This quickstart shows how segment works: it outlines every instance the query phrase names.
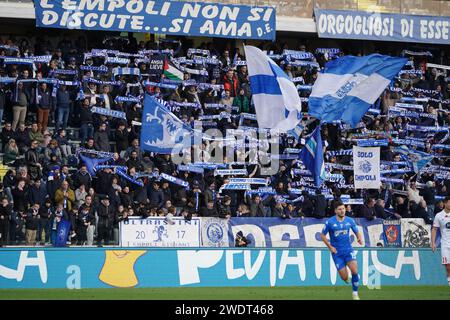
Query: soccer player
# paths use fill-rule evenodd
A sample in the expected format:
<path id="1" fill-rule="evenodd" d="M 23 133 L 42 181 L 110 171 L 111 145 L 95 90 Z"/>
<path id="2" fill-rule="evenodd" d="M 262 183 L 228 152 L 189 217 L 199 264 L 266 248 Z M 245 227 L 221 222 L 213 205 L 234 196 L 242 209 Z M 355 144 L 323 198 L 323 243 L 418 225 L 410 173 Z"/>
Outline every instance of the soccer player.
<path id="1" fill-rule="evenodd" d="M 442 265 L 444 265 L 446 269 L 447 275 L 447 280 L 450 287 L 450 196 L 446 196 L 444 199 L 444 209 L 440 212 L 436 214 L 433 225 L 431 236 L 431 248 L 434 253 L 436 249 L 436 237 L 437 229 L 440 228 L 441 240 L 441 247 Z"/>
<path id="2" fill-rule="evenodd" d="M 345 282 L 350 283 L 348 272 L 346 267 L 348 266 L 352 275 L 351 280 L 353 291 L 353 300 L 360 300 L 358 293 L 359 279 L 358 268 L 356 259 L 356 255 L 351 245 L 350 238 L 350 228 L 356 234 L 358 243 L 362 245 L 362 237 L 360 232 L 359 232 L 354 219 L 345 216 L 346 211 L 345 206 L 341 201 L 335 201 L 333 206 L 336 215 L 328 219 L 325 223 L 321 236 L 322 240 L 330 250 L 335 264 L 340 276 Z M 326 237 L 328 232 L 330 235 L 330 242 Z"/>

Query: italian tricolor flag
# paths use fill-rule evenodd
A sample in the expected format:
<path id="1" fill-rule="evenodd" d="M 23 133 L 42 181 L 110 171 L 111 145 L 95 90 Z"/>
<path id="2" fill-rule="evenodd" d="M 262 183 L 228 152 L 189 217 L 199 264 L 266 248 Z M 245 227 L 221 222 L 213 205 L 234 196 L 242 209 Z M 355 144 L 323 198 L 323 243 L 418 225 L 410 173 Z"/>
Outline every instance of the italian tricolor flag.
<path id="1" fill-rule="evenodd" d="M 171 65 L 167 59 L 166 59 L 164 63 L 164 73 L 165 77 L 171 80 L 181 80 L 182 82 L 184 74 L 179 70 L 175 67 Z"/>

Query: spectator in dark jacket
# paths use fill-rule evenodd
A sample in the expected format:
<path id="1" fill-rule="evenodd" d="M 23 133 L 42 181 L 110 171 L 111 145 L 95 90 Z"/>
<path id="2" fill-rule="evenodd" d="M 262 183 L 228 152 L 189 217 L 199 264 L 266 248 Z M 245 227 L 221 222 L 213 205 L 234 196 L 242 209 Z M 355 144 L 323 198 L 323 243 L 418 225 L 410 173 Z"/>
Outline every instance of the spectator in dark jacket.
<path id="1" fill-rule="evenodd" d="M 34 204 L 36 203 L 40 205 L 40 208 L 44 206 L 47 194 L 47 190 L 45 184 L 42 184 L 41 180 L 39 179 L 34 181 L 30 182 L 29 190 L 28 194 L 29 200 L 28 200 L 30 204 Z"/>
<path id="2" fill-rule="evenodd" d="M 12 190 L 12 194 L 14 201 L 14 210 L 19 211 L 25 212 L 28 208 L 28 187 L 27 189 L 25 180 L 21 179 L 20 181 L 19 179 L 17 186 Z"/>
<path id="3" fill-rule="evenodd" d="M 373 198 L 368 198 L 366 202 L 367 203 L 363 205 L 361 212 L 363 217 L 370 221 L 376 218 L 375 203 L 375 199 Z"/>
<path id="4" fill-rule="evenodd" d="M 44 132 L 46 131 L 48 123 L 49 113 L 53 107 L 53 100 L 50 94 L 47 89 L 47 84 L 45 83 L 41 83 L 40 88 L 38 94 L 38 102 L 37 119 L 39 131 L 43 133 Z"/>
<path id="5" fill-rule="evenodd" d="M 313 216 L 318 219 L 324 218 L 326 215 L 327 202 L 325 196 L 320 192 L 322 191 L 318 190 L 317 189 L 316 194 L 313 198 L 314 204 L 314 209 Z"/>
<path id="6" fill-rule="evenodd" d="M 250 211 L 250 216 L 253 217 L 265 217 L 265 211 L 263 203 L 261 198 L 259 195 L 255 195 L 253 199 L 249 201 Z"/>
<path id="7" fill-rule="evenodd" d="M 97 240 L 97 244 L 100 248 L 102 245 L 102 239 L 105 245 L 108 245 L 111 235 L 113 228 L 115 212 L 114 214 L 114 208 L 110 205 L 108 196 L 104 196 L 101 201 L 101 203 L 97 210 L 98 218 L 99 216 L 98 225 Z"/>
<path id="8" fill-rule="evenodd" d="M 208 200 L 206 207 L 203 207 L 201 211 L 201 216 L 204 217 L 219 217 L 219 215 L 216 207 L 214 201 L 210 200 L 209 202 Z"/>
<path id="9" fill-rule="evenodd" d="M 25 226 L 26 230 L 26 245 L 30 245 L 34 246 L 36 243 L 36 236 L 39 223 L 39 204 L 34 204 L 30 209 L 27 214 L 26 218 L 26 222 Z"/>
<path id="10" fill-rule="evenodd" d="M 56 102 L 58 117 L 56 127 L 57 131 L 61 127 L 66 130 L 69 117 L 70 109 L 70 102 L 71 104 L 70 94 L 67 90 L 66 86 L 65 85 L 61 85 L 58 90 L 57 93 L 56 98 Z"/>
<path id="11" fill-rule="evenodd" d="M 162 190 L 161 190 L 159 185 L 157 182 L 153 182 L 151 186 L 151 188 L 149 192 L 148 191 L 148 195 L 150 202 L 150 207 L 155 207 L 160 208 L 163 206 L 164 202 L 164 196 Z"/>
<path id="12" fill-rule="evenodd" d="M 102 151 L 109 152 L 110 150 L 110 146 L 108 134 L 106 130 L 106 123 L 102 123 L 99 127 L 98 131 L 94 133 L 94 145 L 96 150 L 98 151 Z"/>
<path id="13" fill-rule="evenodd" d="M 129 131 L 131 131 L 131 128 L 126 129 L 125 123 L 121 122 L 120 122 L 115 132 L 116 150 L 119 154 L 123 151 L 127 149 L 129 145 L 129 141 L 128 139 L 129 135 Z"/>
<path id="14" fill-rule="evenodd" d="M 434 211 L 436 200 L 435 201 L 436 191 L 435 186 L 433 181 L 428 181 L 425 188 L 423 188 L 421 193 L 420 193 L 423 197 L 427 205 L 427 209 L 428 215 L 431 219 L 434 219 Z"/>
<path id="15" fill-rule="evenodd" d="M 9 244 L 9 231 L 10 219 L 12 212 L 12 208 L 7 198 L 1 198 L 0 209 L 0 247 L 4 246 Z"/>
<path id="16" fill-rule="evenodd" d="M 93 116 L 90 107 L 89 99 L 85 98 L 82 103 L 80 110 L 80 137 L 83 144 L 88 138 L 92 138 L 94 133 L 93 120 Z"/>
<path id="17" fill-rule="evenodd" d="M 2 151 L 4 152 L 6 146 L 10 140 L 10 139 L 14 139 L 16 138 L 16 134 L 15 131 L 12 130 L 12 127 L 10 122 L 5 122 L 1 132 Z"/>

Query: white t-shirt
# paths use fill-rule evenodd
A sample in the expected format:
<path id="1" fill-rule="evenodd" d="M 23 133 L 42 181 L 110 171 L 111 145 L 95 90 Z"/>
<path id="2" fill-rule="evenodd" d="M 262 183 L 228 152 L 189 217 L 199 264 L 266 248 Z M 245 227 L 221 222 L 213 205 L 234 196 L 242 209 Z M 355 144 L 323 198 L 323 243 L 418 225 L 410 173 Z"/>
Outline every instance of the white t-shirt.
<path id="1" fill-rule="evenodd" d="M 436 214 L 433 224 L 433 227 L 439 228 L 440 229 L 441 239 L 441 248 L 450 248 L 450 212 L 446 213 L 444 209 L 442 211 Z"/>

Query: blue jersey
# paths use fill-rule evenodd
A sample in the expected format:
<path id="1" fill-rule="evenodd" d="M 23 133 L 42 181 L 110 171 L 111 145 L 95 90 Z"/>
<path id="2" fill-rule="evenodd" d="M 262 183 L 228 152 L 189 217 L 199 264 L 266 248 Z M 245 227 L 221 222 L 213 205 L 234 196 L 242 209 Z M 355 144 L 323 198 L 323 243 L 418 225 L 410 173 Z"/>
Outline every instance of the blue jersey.
<path id="1" fill-rule="evenodd" d="M 330 234 L 330 242 L 333 247 L 337 249 L 337 255 L 348 253 L 353 250 L 350 239 L 350 229 L 352 229 L 355 234 L 359 231 L 353 218 L 345 217 L 343 221 L 338 221 L 335 215 L 334 217 L 328 219 L 325 223 L 325 225 L 321 233 L 325 235 L 328 233 Z"/>

